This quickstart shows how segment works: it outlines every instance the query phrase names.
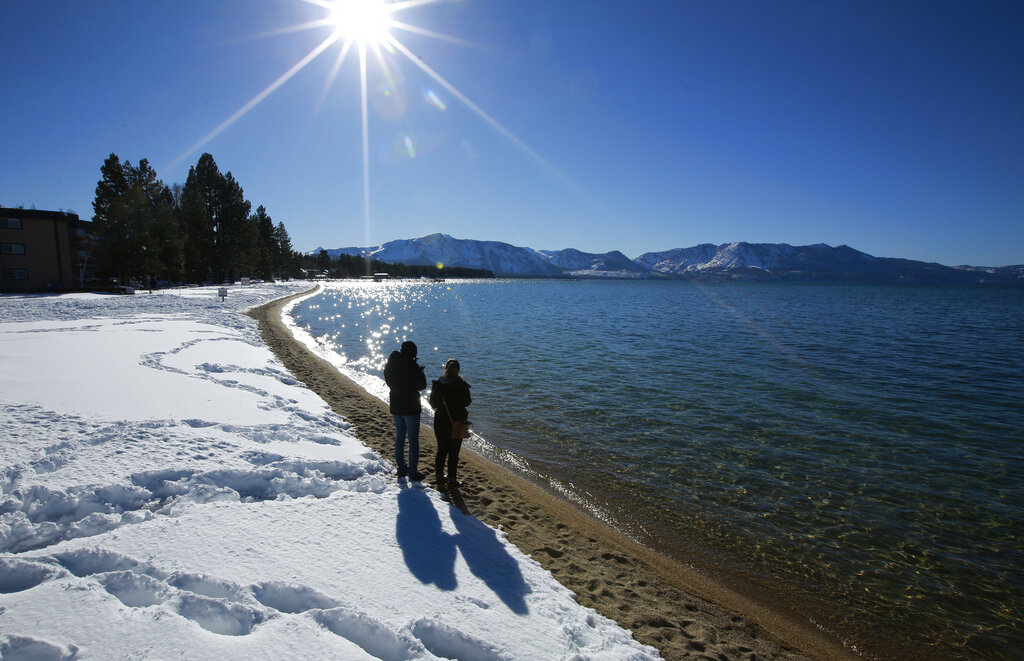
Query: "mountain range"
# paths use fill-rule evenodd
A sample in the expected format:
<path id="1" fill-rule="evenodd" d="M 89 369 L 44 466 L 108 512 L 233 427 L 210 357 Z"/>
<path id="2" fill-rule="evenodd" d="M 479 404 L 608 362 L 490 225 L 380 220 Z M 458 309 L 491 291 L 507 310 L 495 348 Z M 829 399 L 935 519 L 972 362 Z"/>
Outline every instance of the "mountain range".
<path id="1" fill-rule="evenodd" d="M 461 239 L 436 233 L 420 238 L 390 241 L 380 246 L 327 249 L 327 254 L 334 258 L 343 254 L 408 265 L 442 265 L 490 270 L 498 277 L 543 277 L 737 280 L 882 284 L 1010 284 L 1024 286 L 1024 265 L 998 267 L 950 266 L 905 259 L 876 257 L 843 245 L 836 247 L 820 244 L 800 246 L 738 242 L 719 245 L 707 244 L 643 254 L 632 260 L 619 251 L 598 254 L 569 249 L 555 251 L 518 247 L 504 242 Z M 324 248 L 318 248 L 308 254 L 319 254 Z"/>

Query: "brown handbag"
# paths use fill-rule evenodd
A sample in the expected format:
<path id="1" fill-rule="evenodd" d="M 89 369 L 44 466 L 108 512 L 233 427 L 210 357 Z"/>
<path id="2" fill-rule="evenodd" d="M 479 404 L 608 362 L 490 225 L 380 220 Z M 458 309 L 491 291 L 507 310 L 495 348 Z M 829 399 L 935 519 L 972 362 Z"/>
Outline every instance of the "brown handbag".
<path id="1" fill-rule="evenodd" d="M 452 429 L 451 434 L 452 438 L 465 439 L 470 437 L 470 421 L 454 421 L 452 417 L 446 401 L 444 399 L 445 408 L 452 425 Z"/>

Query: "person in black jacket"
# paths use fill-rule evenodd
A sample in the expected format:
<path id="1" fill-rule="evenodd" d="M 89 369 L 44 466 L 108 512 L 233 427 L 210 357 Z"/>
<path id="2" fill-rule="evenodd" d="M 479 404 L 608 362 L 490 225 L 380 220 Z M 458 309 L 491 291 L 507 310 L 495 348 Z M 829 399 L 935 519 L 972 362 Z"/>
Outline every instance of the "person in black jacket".
<path id="1" fill-rule="evenodd" d="M 399 351 L 393 351 L 389 357 L 384 368 L 384 378 L 389 388 L 389 406 L 395 422 L 396 433 L 394 450 L 399 479 L 408 475 L 412 480 L 419 481 L 425 476 L 417 470 L 419 447 L 419 432 L 421 408 L 419 392 L 426 388 L 424 369 L 417 362 L 417 346 L 411 341 L 405 341 Z M 404 455 L 406 435 L 408 438 L 408 463 Z"/>
<path id="2" fill-rule="evenodd" d="M 459 484 L 457 480 L 458 457 L 463 439 L 454 437 L 452 424 L 456 421 L 468 422 L 467 406 L 471 404 L 470 387 L 460 376 L 460 362 L 454 358 L 445 363 L 443 376 L 433 381 L 429 401 L 431 407 L 435 409 L 434 422 L 434 429 L 437 442 L 437 454 L 435 458 L 435 474 L 439 491 L 457 492 Z M 446 460 L 448 469 L 446 478 L 444 471 Z"/>

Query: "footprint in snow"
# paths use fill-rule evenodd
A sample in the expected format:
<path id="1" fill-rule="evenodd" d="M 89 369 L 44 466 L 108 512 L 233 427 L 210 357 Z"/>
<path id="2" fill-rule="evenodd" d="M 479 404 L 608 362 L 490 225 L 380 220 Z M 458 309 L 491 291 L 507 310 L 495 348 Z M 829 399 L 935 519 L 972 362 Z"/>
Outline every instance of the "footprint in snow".
<path id="1" fill-rule="evenodd" d="M 78 650 L 77 646 L 71 645 L 65 647 L 41 640 L 25 636 L 13 635 L 0 635 L 0 659 L 7 661 L 71 661 L 77 658 Z"/>
<path id="2" fill-rule="evenodd" d="M 223 599 L 229 601 L 247 602 L 252 600 L 242 586 L 231 582 L 213 578 L 203 574 L 197 574 L 178 572 L 173 574 L 166 579 L 167 583 L 179 589 L 214 599 Z"/>
<path id="3" fill-rule="evenodd" d="M 488 643 L 475 637 L 453 628 L 437 620 L 424 618 L 414 623 L 412 632 L 432 654 L 442 658 L 461 659 L 473 659 L 477 661 L 508 661 L 506 657 Z"/>
<path id="4" fill-rule="evenodd" d="M 422 656 L 426 646 L 405 632 L 394 632 L 383 623 L 370 617 L 365 613 L 348 607 L 340 607 L 316 612 L 313 617 L 322 626 L 333 633 L 356 644 L 372 656 L 385 661 L 405 661 Z M 456 657 L 460 658 L 484 658 L 482 657 Z"/>
<path id="5" fill-rule="evenodd" d="M 49 565 L 5 557 L 0 559 L 0 593 L 15 593 L 30 589 L 42 583 L 58 576 L 61 572 L 59 568 Z M 6 658 L 1 655 L 0 658 Z"/>
<path id="6" fill-rule="evenodd" d="M 275 581 L 254 584 L 251 589 L 257 601 L 268 607 L 284 613 L 295 614 L 317 609 L 329 609 L 341 606 L 340 602 L 309 587 L 296 585 Z"/>
<path id="7" fill-rule="evenodd" d="M 53 556 L 56 562 L 76 576 L 81 577 L 86 577 L 102 573 L 132 570 L 145 567 L 137 561 L 124 555 L 102 549 L 81 549 L 57 554 Z M 155 569 L 146 567 L 149 571 L 142 572 L 149 574 L 157 573 Z"/>
<path id="8" fill-rule="evenodd" d="M 45 582 L 71 573 L 80 579 L 94 581 L 128 608 L 162 607 L 192 621 L 205 630 L 222 635 L 241 636 L 251 634 L 259 624 L 278 617 L 309 617 L 325 629 L 355 644 L 371 655 L 384 661 L 407 661 L 432 654 L 445 658 L 471 658 L 486 661 L 501 661 L 503 657 L 484 642 L 430 618 L 415 622 L 411 630 L 394 630 L 385 623 L 309 586 L 278 581 L 266 581 L 245 586 L 198 573 L 169 572 L 112 551 L 96 548 L 69 551 L 31 561 L 0 557 L 0 594 L 29 590 Z M 0 659 L 73 659 L 78 651 L 27 638 L 0 638 Z"/>
<path id="9" fill-rule="evenodd" d="M 163 603 L 172 598 L 174 594 L 167 584 L 144 574 L 137 574 L 131 571 L 119 571 L 96 575 L 96 578 L 106 591 L 111 594 L 128 607 L 143 608 Z"/>
<path id="10" fill-rule="evenodd" d="M 243 604 L 228 602 L 222 599 L 214 599 L 193 593 L 183 592 L 175 599 L 174 608 L 181 615 L 195 622 L 201 627 L 214 633 L 237 636 L 246 635 L 252 632 L 253 628 L 270 617 L 266 612 Z"/>

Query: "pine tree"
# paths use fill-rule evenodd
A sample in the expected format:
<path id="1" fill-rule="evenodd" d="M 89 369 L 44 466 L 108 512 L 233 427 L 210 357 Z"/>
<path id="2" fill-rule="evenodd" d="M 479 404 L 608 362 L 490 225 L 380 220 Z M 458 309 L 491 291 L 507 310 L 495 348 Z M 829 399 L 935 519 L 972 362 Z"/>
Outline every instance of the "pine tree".
<path id="1" fill-rule="evenodd" d="M 127 191 L 128 186 L 126 177 L 118 156 L 112 153 L 105 161 L 101 169 L 102 178 L 97 185 L 93 204 L 94 214 L 94 221 L 102 225 L 116 221 L 120 213 L 120 201 Z"/>
<path id="2" fill-rule="evenodd" d="M 204 152 L 195 166 L 191 167 L 181 194 L 181 223 L 185 241 L 185 269 L 187 279 L 192 282 L 212 281 L 216 276 L 214 268 L 216 249 L 215 245 L 216 233 L 216 217 L 218 213 L 218 202 L 222 176 L 212 156 Z"/>
<path id="3" fill-rule="evenodd" d="M 101 273 L 119 278 L 121 282 L 145 282 L 151 279 L 195 282 L 233 280 L 242 276 L 256 275 L 272 280 L 275 273 L 291 278 L 298 273 L 298 260 L 283 222 L 275 225 L 262 205 L 250 216 L 251 203 L 245 200 L 243 189 L 230 172 L 222 174 L 212 156 L 206 152 L 190 170 L 185 184 L 168 187 L 160 180 L 145 158 L 136 167 L 112 153 L 103 164 L 93 203 Z"/>
<path id="4" fill-rule="evenodd" d="M 328 253 L 325 249 L 321 249 L 317 256 L 317 269 L 322 273 L 330 271 L 332 261 Z"/>
<path id="5" fill-rule="evenodd" d="M 221 271 L 228 282 L 233 282 L 243 274 L 247 275 L 253 271 L 256 236 L 255 228 L 249 221 L 250 203 L 244 199 L 244 190 L 229 171 L 222 179 L 218 199 L 218 214 L 215 218 L 216 222 L 216 259 Z"/>
<path id="6" fill-rule="evenodd" d="M 255 269 L 258 241 L 257 231 L 249 216 L 251 203 L 245 200 L 243 189 L 230 172 L 222 174 L 210 153 L 204 153 L 190 171 L 182 192 L 183 223 L 189 238 L 195 245 L 186 252 L 201 263 L 215 281 L 233 281 L 240 276 L 251 274 Z"/>
<path id="7" fill-rule="evenodd" d="M 272 254 L 274 239 L 274 227 L 271 217 L 267 215 L 265 207 L 261 205 L 256 210 L 250 219 L 256 228 L 258 240 L 256 250 L 256 272 L 263 280 L 273 280 L 273 270 Z"/>
<path id="8" fill-rule="evenodd" d="M 126 171 L 132 191 L 137 191 L 142 195 L 138 202 L 137 217 L 137 229 L 142 249 L 141 260 L 142 280 L 152 279 L 175 280 L 180 269 L 181 250 L 176 219 L 173 209 L 173 196 L 170 189 L 157 177 L 157 173 L 149 165 L 147 159 L 141 159 L 137 167 L 132 169 L 126 161 Z"/>
<path id="9" fill-rule="evenodd" d="M 146 159 L 141 159 L 136 168 L 128 160 L 122 164 L 116 154 L 111 154 L 101 168 L 102 179 L 97 185 L 93 208 L 100 244 L 100 271 L 117 278 L 122 282 L 144 282 L 163 273 L 165 277 L 176 270 L 175 264 L 180 261 L 180 250 L 167 237 L 177 235 L 173 210 L 173 198 L 169 188 L 160 181 Z"/>
<path id="10" fill-rule="evenodd" d="M 279 222 L 274 230 L 274 242 L 272 254 L 275 272 L 285 279 L 296 276 L 298 269 L 298 261 L 297 256 L 292 247 L 291 240 L 283 223 Z"/>
<path id="11" fill-rule="evenodd" d="M 182 231 L 184 259 L 184 275 L 187 282 L 200 283 L 212 279 L 211 265 L 213 252 L 212 223 L 207 206 L 197 187 L 190 187 L 187 182 L 182 191 L 181 202 L 178 213 Z M 194 177 L 194 167 L 189 174 L 189 180 Z"/>

